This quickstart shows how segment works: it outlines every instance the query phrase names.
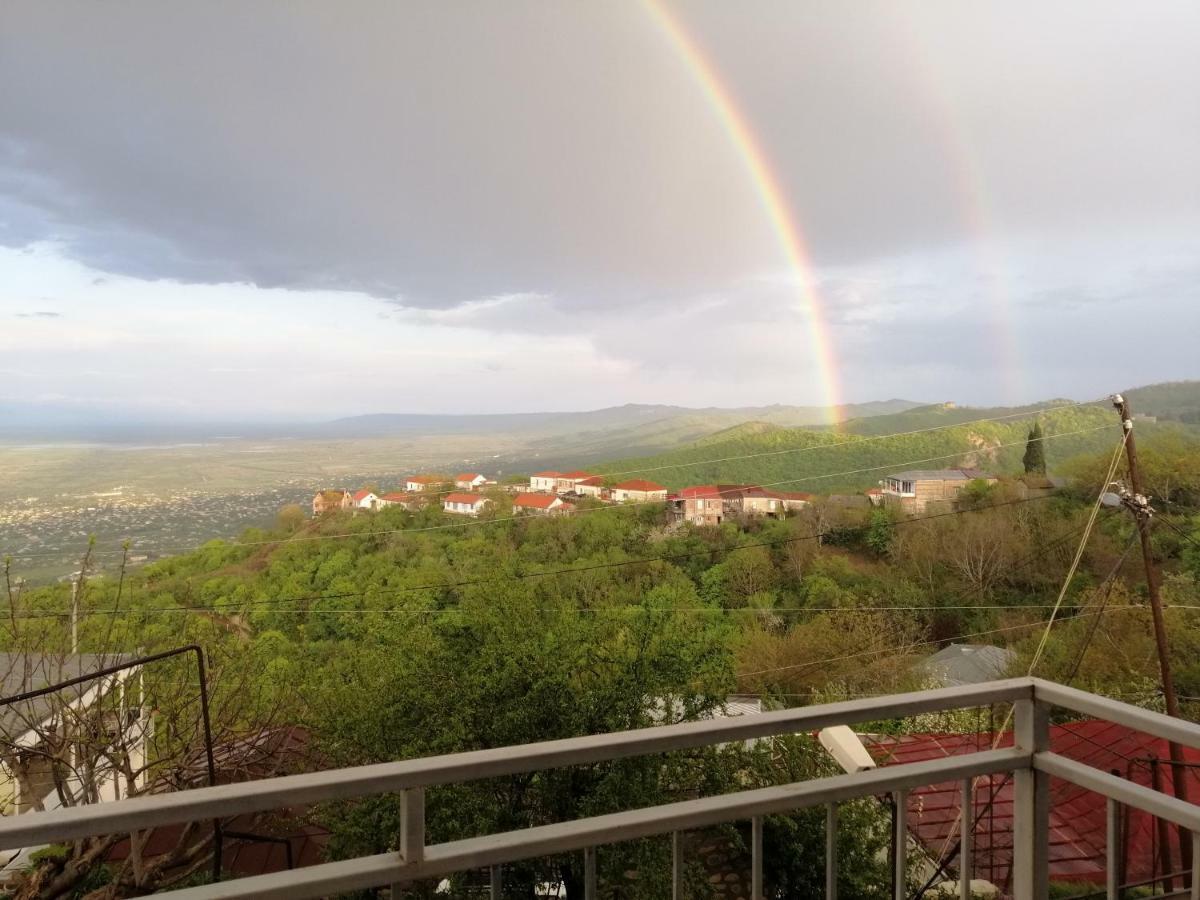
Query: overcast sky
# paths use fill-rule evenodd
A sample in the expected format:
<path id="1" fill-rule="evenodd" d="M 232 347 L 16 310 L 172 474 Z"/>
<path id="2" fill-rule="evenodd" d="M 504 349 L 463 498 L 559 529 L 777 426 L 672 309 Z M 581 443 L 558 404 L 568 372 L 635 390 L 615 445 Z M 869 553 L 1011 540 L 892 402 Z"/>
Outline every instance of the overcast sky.
<path id="1" fill-rule="evenodd" d="M 1088 398 L 1143 382 L 1200 376 L 1200 7 L 1194 0 L 1131 2 L 685 2 L 665 6 L 705 56 L 755 134 L 810 249 L 811 272 L 791 270 L 743 155 L 680 49 L 644 3 L 68 3 L 6 2 L 0 21 L 0 398 L 162 416 L 320 418 L 375 411 L 468 412 L 587 408 L 629 402 L 728 405 L 823 402 L 797 279 L 810 279 L 822 299 L 846 399 L 908 398 L 985 404 L 1064 396 Z"/>

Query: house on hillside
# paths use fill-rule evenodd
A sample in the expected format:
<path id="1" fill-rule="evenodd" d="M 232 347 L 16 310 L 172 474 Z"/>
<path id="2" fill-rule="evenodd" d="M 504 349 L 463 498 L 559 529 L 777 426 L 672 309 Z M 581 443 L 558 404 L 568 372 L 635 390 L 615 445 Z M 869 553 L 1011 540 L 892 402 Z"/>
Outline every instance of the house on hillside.
<path id="1" fill-rule="evenodd" d="M 811 495 L 806 493 L 770 491 L 756 485 L 726 484 L 689 487 L 682 490 L 672 498 L 672 518 L 676 521 L 686 521 L 699 525 L 716 525 L 726 519 L 756 516 L 780 517 L 791 511 L 802 508 L 811 501 Z"/>
<path id="2" fill-rule="evenodd" d="M 575 493 L 581 496 L 591 497 L 600 500 L 606 500 L 610 499 L 610 491 L 605 485 L 603 476 L 596 475 L 576 481 L 574 489 Z"/>
<path id="3" fill-rule="evenodd" d="M 998 481 L 995 477 L 979 470 L 964 468 L 952 468 L 937 470 L 911 470 L 887 475 L 882 484 L 883 503 L 901 506 L 906 512 L 921 513 L 932 503 L 953 501 L 969 482 L 979 480 L 992 484 Z"/>
<path id="4" fill-rule="evenodd" d="M 477 516 L 492 503 L 490 499 L 478 493 L 454 492 L 443 497 L 443 508 L 446 512 L 464 515 Z"/>
<path id="5" fill-rule="evenodd" d="M 620 482 L 612 487 L 612 500 L 617 503 L 626 502 L 646 502 L 665 501 L 667 497 L 667 488 L 654 482 L 640 479 L 636 479 Z"/>
<path id="6" fill-rule="evenodd" d="M 530 476 L 529 491 L 543 493 L 555 493 L 557 490 L 558 479 L 562 477 L 562 473 L 555 471 L 542 471 L 534 474 Z"/>
<path id="7" fill-rule="evenodd" d="M 457 490 L 464 491 L 473 491 L 478 489 L 488 483 L 488 479 L 484 475 L 477 473 L 461 473 L 455 476 L 454 483 Z"/>
<path id="8" fill-rule="evenodd" d="M 410 476 L 406 481 L 406 491 L 411 493 L 432 492 L 436 491 L 445 483 L 445 479 L 439 476 L 427 475 L 419 475 L 417 476 Z"/>
<path id="9" fill-rule="evenodd" d="M 148 740 L 147 713 L 142 707 L 140 667 L 133 667 L 65 690 L 8 704 L 0 709 L 0 810 L 5 817 L 35 810 L 51 810 L 97 800 L 107 802 L 128 797 L 130 772 L 134 791 L 144 785 Z M 121 655 L 0 653 L 0 691 L 7 697 L 53 685 L 133 659 Z M 6 851 L 0 866 L 0 882 L 29 865 L 29 856 L 41 847 L 28 847 Z M 83 734 L 76 736 L 71 729 L 79 729 Z"/>
<path id="10" fill-rule="evenodd" d="M 931 686 L 946 687 L 976 684 L 1005 677 L 1016 656 L 1013 650 L 989 645 L 951 644 L 918 663 L 916 668 L 929 682 Z"/>
<path id="11" fill-rule="evenodd" d="M 513 514 L 558 515 L 566 515 L 574 511 L 574 505 L 552 494 L 526 492 L 515 496 L 513 502 Z"/>
<path id="12" fill-rule="evenodd" d="M 312 511 L 314 517 L 330 512 L 349 509 L 354 506 L 353 496 L 346 490 L 319 490 L 312 501 Z"/>
<path id="13" fill-rule="evenodd" d="M 1066 479 L 1061 477 L 1032 473 L 1028 473 L 1014 480 L 1013 485 L 1016 496 L 1020 499 L 1030 499 L 1048 496 L 1066 487 Z"/>
<path id="14" fill-rule="evenodd" d="M 725 517 L 723 499 L 716 485 L 702 485 L 683 488 L 670 499 L 671 518 L 675 521 L 685 521 L 695 525 L 704 526 L 719 525 Z"/>
<path id="15" fill-rule="evenodd" d="M 418 494 L 403 492 L 390 492 L 384 494 L 379 498 L 378 503 L 379 508 L 398 506 L 411 511 L 419 508 L 424 503 L 424 499 Z"/>
<path id="16" fill-rule="evenodd" d="M 354 504 L 357 508 L 374 510 L 378 507 L 379 501 L 379 497 L 373 492 L 364 489 L 356 492 L 353 496 L 353 500 Z"/>
<path id="17" fill-rule="evenodd" d="M 575 492 L 578 484 L 593 477 L 591 473 L 577 470 L 568 472 L 561 473 L 557 481 L 557 492 L 562 493 L 570 493 Z"/>

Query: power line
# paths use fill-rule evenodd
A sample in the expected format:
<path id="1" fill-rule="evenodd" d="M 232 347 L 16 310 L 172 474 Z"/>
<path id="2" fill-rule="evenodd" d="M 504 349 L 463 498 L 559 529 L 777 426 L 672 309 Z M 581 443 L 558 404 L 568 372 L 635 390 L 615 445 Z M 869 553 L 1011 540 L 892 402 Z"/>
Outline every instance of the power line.
<path id="1" fill-rule="evenodd" d="M 417 534 L 522 521 L 532 517 L 524 515 L 511 515 L 489 519 L 477 519 L 416 528 L 387 529 L 363 532 L 343 532 L 331 534 L 305 535 L 259 541 L 228 543 L 229 548 L 247 548 L 351 538 L 367 538 L 401 534 Z M 778 487 L 834 478 L 866 474 L 899 467 L 959 458 L 972 451 L 959 451 L 944 455 L 914 459 L 845 471 L 805 476 L 799 478 L 755 484 L 759 488 Z M 635 501 L 577 510 L 572 516 L 652 505 L 661 505 L 664 500 Z M 1106 430 L 1107 426 L 1095 427 L 1046 435 L 1044 440 L 1075 436 Z M 204 545 L 181 547 L 140 548 L 143 552 L 166 553 L 183 553 L 201 549 Z M 27 558 L 51 556 L 62 557 L 65 553 L 47 551 L 21 554 L 18 558 Z M 986 449 L 992 451 L 1025 445 L 1025 440 L 994 445 Z M 92 555 L 111 555 L 125 552 L 122 550 L 95 550 Z M 719 492 L 722 496 L 738 492 L 741 487 Z"/>

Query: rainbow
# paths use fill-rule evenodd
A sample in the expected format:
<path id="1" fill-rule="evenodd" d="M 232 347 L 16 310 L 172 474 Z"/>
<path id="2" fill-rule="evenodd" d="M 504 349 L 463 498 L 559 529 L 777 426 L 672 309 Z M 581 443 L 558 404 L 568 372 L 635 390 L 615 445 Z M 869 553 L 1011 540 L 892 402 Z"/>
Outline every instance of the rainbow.
<path id="1" fill-rule="evenodd" d="M 773 172 L 761 143 L 736 105 L 730 92 L 721 81 L 718 72 L 680 22 L 657 0 L 646 0 L 646 6 L 709 100 L 742 160 L 762 202 L 782 251 L 797 282 L 801 307 L 809 319 L 809 340 L 825 403 L 836 410 L 843 402 L 833 346 L 825 320 L 821 301 L 814 287 L 811 261 L 798 223 L 788 207 L 786 196 Z"/>
<path id="2" fill-rule="evenodd" d="M 997 368 L 1003 373 L 1006 401 L 1013 404 L 1024 402 L 1026 385 L 1023 376 L 1025 368 L 1012 312 L 1013 287 L 1009 277 L 1009 266 L 993 237 L 997 229 L 986 180 L 971 149 L 965 124 L 955 112 L 946 87 L 952 81 L 935 69 L 935 61 L 920 33 L 902 7 L 886 6 L 886 10 L 900 37 L 899 47 L 905 54 L 914 83 L 914 95 L 923 98 L 929 113 L 929 121 L 937 128 L 940 146 L 953 182 L 957 203 L 982 282 Z"/>

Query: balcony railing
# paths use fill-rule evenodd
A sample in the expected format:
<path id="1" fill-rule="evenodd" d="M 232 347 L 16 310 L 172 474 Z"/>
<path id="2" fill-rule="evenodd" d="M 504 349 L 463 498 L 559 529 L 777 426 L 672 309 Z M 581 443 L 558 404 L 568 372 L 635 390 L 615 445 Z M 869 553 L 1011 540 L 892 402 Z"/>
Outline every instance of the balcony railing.
<path id="1" fill-rule="evenodd" d="M 651 836 L 672 835 L 674 898 L 682 897 L 683 832 L 736 821 L 751 821 L 752 894 L 756 900 L 763 894 L 763 816 L 826 807 L 826 897 L 836 898 L 837 868 L 836 843 L 837 803 L 890 793 L 903 811 L 907 792 L 923 786 L 958 780 L 963 784 L 964 819 L 971 822 L 972 778 L 1010 772 L 1014 780 L 1012 896 L 1016 900 L 1040 900 L 1048 896 L 1049 781 L 1055 777 L 1107 797 L 1110 849 L 1123 804 L 1189 829 L 1192 843 L 1191 899 L 1200 900 L 1200 807 L 1049 751 L 1049 715 L 1055 708 L 1116 723 L 1185 746 L 1200 748 L 1200 726 L 1038 679 L 1022 678 L 787 710 L 275 778 L 9 817 L 0 822 L 0 849 L 8 849 L 365 796 L 400 793 L 401 832 L 397 851 L 173 891 L 168 896 L 182 900 L 218 898 L 303 898 L 403 884 L 467 870 L 492 868 L 492 897 L 499 897 L 498 867 L 519 860 L 583 851 L 585 896 L 597 896 L 596 847 Z M 627 811 L 438 844 L 426 844 L 424 821 L 426 787 L 774 736 L 896 717 L 1011 703 L 1014 711 L 1013 746 Z M 895 897 L 904 900 L 908 841 L 903 815 L 893 835 Z M 962 843 L 958 868 L 961 897 L 969 897 L 972 856 L 969 828 Z M 1109 853 L 1107 897 L 1118 897 L 1116 854 Z"/>

